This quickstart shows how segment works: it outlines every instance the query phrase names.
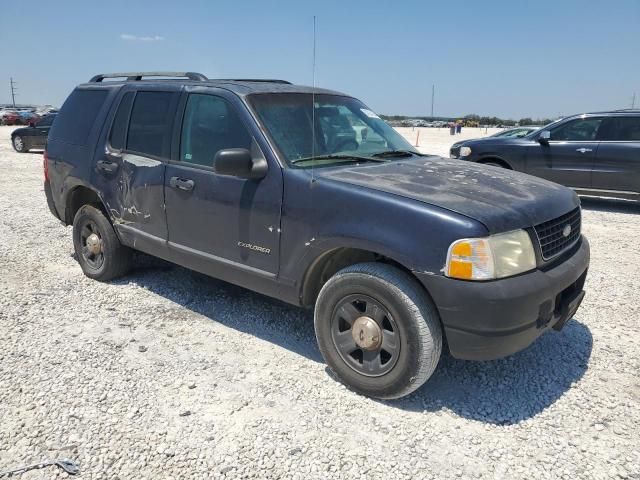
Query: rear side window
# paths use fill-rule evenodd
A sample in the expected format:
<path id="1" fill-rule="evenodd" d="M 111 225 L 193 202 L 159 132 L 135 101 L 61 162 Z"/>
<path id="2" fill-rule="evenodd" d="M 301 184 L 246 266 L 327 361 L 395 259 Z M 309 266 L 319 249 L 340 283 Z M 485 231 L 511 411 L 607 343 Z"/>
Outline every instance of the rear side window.
<path id="1" fill-rule="evenodd" d="M 173 116 L 170 110 L 173 94 L 172 92 L 146 92 L 140 91 L 136 94 L 131 114 L 127 139 L 126 150 L 154 156 L 169 157 L 170 131 Z"/>
<path id="2" fill-rule="evenodd" d="M 97 90 L 75 89 L 67 99 L 61 109 L 52 127 L 49 138 L 76 145 L 85 145 L 90 132 L 95 122 L 97 116 L 106 99 L 107 94 L 107 90 Z"/>
<path id="3" fill-rule="evenodd" d="M 600 139 L 604 141 L 640 141 L 640 116 L 635 117 L 611 117 L 606 120 L 603 125 L 603 131 L 601 132 Z"/>
<path id="4" fill-rule="evenodd" d="M 119 105 L 113 122 L 109 140 L 109 142 L 112 148 L 120 150 L 124 149 L 127 129 L 127 124 L 132 103 L 133 102 L 134 92 L 127 92 L 122 98 Z"/>

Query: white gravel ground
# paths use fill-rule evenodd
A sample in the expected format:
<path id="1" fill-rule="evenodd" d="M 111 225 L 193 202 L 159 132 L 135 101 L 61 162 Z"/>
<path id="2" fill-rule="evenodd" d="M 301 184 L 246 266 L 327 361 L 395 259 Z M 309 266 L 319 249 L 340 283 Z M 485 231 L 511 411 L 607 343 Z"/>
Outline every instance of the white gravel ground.
<path id="1" fill-rule="evenodd" d="M 358 396 L 330 378 L 315 345 L 311 313 L 192 272 L 143 257 L 135 273 L 106 285 L 86 278 L 72 256 L 71 230 L 63 227 L 47 210 L 42 184 L 41 154 L 15 154 L 9 144 L 10 127 L 0 127 L 0 471 L 46 458 L 69 457 L 79 462 L 83 479 L 280 478 L 402 478 L 589 479 L 640 478 L 640 207 L 616 201 L 584 201 L 584 230 L 592 245 L 592 261 L 583 306 L 561 333 L 549 333 L 525 351 L 503 360 L 483 363 L 465 362 L 444 357 L 432 379 L 416 393 L 399 401 L 381 402 Z M 63 473 L 52 468 L 23 474 L 24 479 L 67 478 Z M 423 134 L 442 150 L 452 140 L 433 130 Z"/>

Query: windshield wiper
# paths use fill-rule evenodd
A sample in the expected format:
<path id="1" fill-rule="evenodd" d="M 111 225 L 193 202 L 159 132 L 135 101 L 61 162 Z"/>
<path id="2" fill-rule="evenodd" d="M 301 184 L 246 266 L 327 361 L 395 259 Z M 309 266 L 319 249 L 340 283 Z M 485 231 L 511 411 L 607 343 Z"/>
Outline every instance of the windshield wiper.
<path id="1" fill-rule="evenodd" d="M 356 162 L 385 162 L 389 161 L 379 158 L 367 157 L 363 156 L 342 154 L 330 154 L 328 155 L 323 155 L 292 160 L 290 163 L 295 164 L 307 161 L 324 160 L 346 160 Z"/>
<path id="2" fill-rule="evenodd" d="M 388 150 L 390 151 L 385 151 L 373 154 L 372 157 L 384 158 L 385 157 L 397 157 L 417 155 L 420 156 L 426 156 L 419 152 L 408 150 Z"/>

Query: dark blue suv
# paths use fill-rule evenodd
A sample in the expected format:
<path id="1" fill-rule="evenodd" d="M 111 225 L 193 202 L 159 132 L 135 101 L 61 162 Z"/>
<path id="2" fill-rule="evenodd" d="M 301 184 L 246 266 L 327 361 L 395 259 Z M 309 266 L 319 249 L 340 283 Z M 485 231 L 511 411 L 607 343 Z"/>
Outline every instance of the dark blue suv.
<path id="1" fill-rule="evenodd" d="M 559 330 L 580 305 L 589 261 L 589 246 L 582 234 L 579 198 L 569 188 L 519 173 L 421 154 L 359 100 L 337 92 L 300 86 L 277 80 L 211 80 L 198 73 L 155 72 L 100 75 L 77 87 L 65 102 L 51 130 L 45 154 L 45 190 L 51 212 L 66 225 L 73 225 L 73 241 L 79 264 L 87 276 L 104 282 L 127 272 L 135 249 L 300 306 L 315 307 L 315 328 L 321 353 L 340 379 L 359 392 L 381 398 L 395 398 L 410 393 L 426 381 L 437 366 L 444 340 L 454 358 L 481 360 L 502 357 L 521 350 L 550 328 Z"/>

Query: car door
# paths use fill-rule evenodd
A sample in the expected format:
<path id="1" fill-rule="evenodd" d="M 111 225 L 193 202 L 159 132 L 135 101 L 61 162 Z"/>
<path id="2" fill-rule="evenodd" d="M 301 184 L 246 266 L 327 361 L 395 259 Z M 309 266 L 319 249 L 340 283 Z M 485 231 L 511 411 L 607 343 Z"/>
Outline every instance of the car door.
<path id="1" fill-rule="evenodd" d="M 601 141 L 597 153 L 592 172 L 592 189 L 597 190 L 640 193 L 640 115 L 614 116 L 605 119 L 600 129 L 599 137 Z"/>
<path id="2" fill-rule="evenodd" d="M 149 87 L 143 90 L 125 88 L 117 101 L 117 109 L 113 112 L 111 124 L 98 150 L 91 181 L 99 190 L 116 228 L 124 242 L 144 251 L 153 252 L 164 247 L 167 239 L 167 228 L 164 207 L 164 179 L 166 164 L 170 156 L 173 123 L 180 92 L 176 90 Z"/>
<path id="3" fill-rule="evenodd" d="M 251 150 L 253 156 L 263 156 L 255 138 L 259 133 L 245 107 L 239 99 L 223 90 L 196 90 L 185 92 L 182 103 L 184 107 L 179 142 L 173 161 L 168 165 L 165 180 L 165 198 L 170 248 L 190 257 L 190 265 L 194 259 L 209 266 L 200 270 L 214 271 L 222 266 L 273 276 L 277 273 L 279 262 L 280 213 L 282 202 L 282 174 L 279 166 L 270 164 L 266 177 L 259 179 L 247 179 L 216 174 L 212 169 L 213 159 L 218 151 L 231 148 L 245 148 Z M 215 276 L 227 277 L 218 271 Z"/>
<path id="4" fill-rule="evenodd" d="M 35 125 L 35 134 L 32 140 L 32 146 L 35 148 L 44 148 L 45 146 L 49 131 L 55 117 L 50 115 L 46 115 L 39 120 Z"/>
<path id="5" fill-rule="evenodd" d="M 596 136 L 603 118 L 590 116 L 572 119 L 547 129 L 543 129 L 534 139 L 527 151 L 527 173 L 567 186 L 577 188 L 591 188 L 591 171 L 599 143 Z M 548 131 L 551 137 L 545 141 L 542 132 Z"/>

